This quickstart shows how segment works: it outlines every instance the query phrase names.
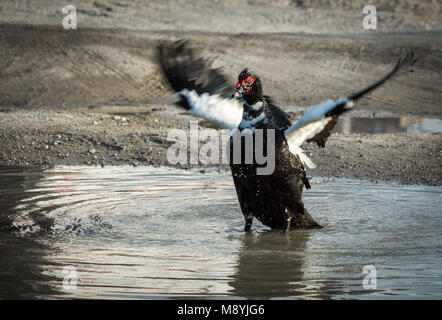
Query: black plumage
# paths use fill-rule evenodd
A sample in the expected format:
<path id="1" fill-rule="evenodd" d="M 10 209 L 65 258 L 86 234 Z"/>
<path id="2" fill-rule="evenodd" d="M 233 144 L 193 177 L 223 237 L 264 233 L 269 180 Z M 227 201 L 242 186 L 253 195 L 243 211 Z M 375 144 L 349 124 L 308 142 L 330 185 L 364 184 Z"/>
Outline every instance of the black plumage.
<path id="1" fill-rule="evenodd" d="M 235 164 L 233 160 L 233 146 L 236 139 L 244 139 L 238 134 L 232 136 L 229 144 L 230 166 L 238 198 L 245 220 L 245 230 L 249 231 L 254 217 L 273 229 L 308 228 L 319 227 L 304 207 L 302 200 L 303 187 L 310 188 L 305 169 L 298 156 L 291 153 L 284 135 L 284 129 L 290 124 L 287 114 L 281 109 L 268 97 L 263 96 L 261 80 L 257 75 L 245 68 L 238 77 L 238 83 L 251 76 L 255 81 L 249 91 L 241 94 L 245 101 L 243 119 L 246 119 L 253 112 L 253 118 L 257 118 L 262 112 L 266 116 L 252 126 L 256 130 L 262 130 L 264 139 L 262 146 L 267 157 L 273 157 L 275 165 L 273 173 L 269 175 L 257 175 L 257 168 L 261 166 L 253 157 L 253 164 L 246 164 L 244 153 L 246 149 L 245 143 L 241 148 L 242 153 L 241 163 Z M 267 141 L 274 131 L 274 154 L 270 154 L 270 150 L 266 150 Z M 255 135 L 253 132 L 254 145 L 255 150 L 257 149 Z M 239 127 L 242 130 L 241 123 Z"/>
<path id="2" fill-rule="evenodd" d="M 319 227 L 304 207 L 302 200 L 302 190 L 311 188 L 303 162 L 300 156 L 306 157 L 302 152 L 292 152 L 289 143 L 292 133 L 295 143 L 314 142 L 323 148 L 341 114 L 351 109 L 353 102 L 384 83 L 400 70 L 406 70 L 417 61 L 411 54 L 400 60 L 393 70 L 384 77 L 370 86 L 345 98 L 318 106 L 318 108 L 293 126 L 287 114 L 273 102 L 271 98 L 263 95 L 262 84 L 258 76 L 246 68 L 239 74 L 236 88 L 229 85 L 226 77 L 217 69 L 211 69 L 207 61 L 197 57 L 187 42 L 181 41 L 162 45 L 158 48 L 158 60 L 164 74 L 176 92 L 184 90 L 193 91 L 198 95 L 207 94 L 214 98 L 210 101 L 226 102 L 226 100 L 215 100 L 229 96 L 241 97 L 244 101 L 241 123 L 231 123 L 230 128 L 238 128 L 237 133 L 233 134 L 227 147 L 230 155 L 230 166 L 238 198 L 245 221 L 245 230 L 250 230 L 254 216 L 272 229 L 310 228 Z M 253 145 L 256 151 L 256 130 L 262 130 L 264 138 L 263 145 L 265 155 L 273 157 L 275 165 L 273 173 L 259 176 L 256 169 L 268 164 L 260 164 L 253 152 L 253 162 L 246 162 L 245 139 L 241 134 L 245 129 L 251 129 Z M 180 93 L 179 105 L 191 111 L 195 109 L 201 114 L 203 107 L 190 104 L 189 100 L 196 99 L 194 94 L 190 99 L 188 93 Z M 241 160 L 237 164 L 233 157 L 236 142 L 241 143 Z M 266 150 L 267 141 L 274 131 L 274 154 L 270 154 L 271 150 Z M 234 110 L 237 105 L 231 97 L 227 102 Z M 306 129 L 297 136 L 299 128 Z M 225 93 L 234 89 L 234 95 Z"/>
<path id="3" fill-rule="evenodd" d="M 273 129 L 275 134 L 275 150 L 273 155 L 276 167 L 271 175 L 257 175 L 256 169 L 263 165 L 257 164 L 255 157 L 252 164 L 245 164 L 245 157 L 242 153 L 241 163 L 235 165 L 232 157 L 234 140 L 242 138 L 233 134 L 228 145 L 230 157 L 230 166 L 238 198 L 245 221 L 245 230 L 249 231 L 254 217 L 273 229 L 306 228 L 319 227 L 304 207 L 302 200 L 303 187 L 310 188 L 305 169 L 299 158 L 290 152 L 284 133 L 277 125 L 267 103 L 264 99 L 262 108 L 266 115 L 266 122 L 262 121 L 256 124 L 255 129 L 262 129 L 264 138 L 263 146 L 267 146 L 268 129 Z M 269 156 L 268 150 L 264 149 L 264 153 Z M 241 151 L 246 149 L 243 143 Z"/>
<path id="4" fill-rule="evenodd" d="M 161 44 L 157 49 L 157 58 L 164 74 L 175 92 L 178 92 L 184 89 L 195 90 L 198 94 L 207 93 L 212 94 L 221 92 L 226 89 L 230 92 L 234 89 L 229 83 L 227 77 L 221 73 L 220 68 L 210 68 L 206 60 L 196 56 L 194 51 L 187 41 L 177 41 L 177 42 Z M 189 111 L 190 106 L 184 97 L 181 97 L 177 104 Z"/>

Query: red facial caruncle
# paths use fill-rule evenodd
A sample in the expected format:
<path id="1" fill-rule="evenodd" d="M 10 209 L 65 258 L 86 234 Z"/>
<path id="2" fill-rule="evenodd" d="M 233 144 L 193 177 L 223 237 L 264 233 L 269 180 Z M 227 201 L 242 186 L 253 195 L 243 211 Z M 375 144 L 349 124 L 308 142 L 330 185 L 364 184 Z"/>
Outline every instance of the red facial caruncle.
<path id="1" fill-rule="evenodd" d="M 240 81 L 237 82 L 236 87 L 238 89 L 242 86 L 244 86 L 244 84 L 246 88 L 245 93 L 249 92 L 251 90 L 252 86 L 255 81 L 255 79 L 253 77 L 249 76 L 248 77 L 240 82 Z"/>

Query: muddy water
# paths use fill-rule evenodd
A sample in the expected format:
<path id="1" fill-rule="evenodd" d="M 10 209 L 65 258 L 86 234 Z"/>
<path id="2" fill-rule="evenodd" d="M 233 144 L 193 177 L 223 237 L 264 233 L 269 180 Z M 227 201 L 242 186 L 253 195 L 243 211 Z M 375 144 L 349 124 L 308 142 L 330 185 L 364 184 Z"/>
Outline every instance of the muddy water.
<path id="1" fill-rule="evenodd" d="M 435 133 L 442 132 L 442 120 L 437 118 L 429 118 L 405 116 L 403 117 L 384 117 L 380 118 L 358 117 L 346 117 L 339 120 L 335 131 L 342 133 L 368 133 L 372 134 L 383 133 L 410 133 L 433 132 Z"/>
<path id="2" fill-rule="evenodd" d="M 346 180 L 313 179 L 312 189 L 305 192 L 305 203 L 311 214 L 325 227 L 319 230 L 282 232 L 269 230 L 255 221 L 252 233 L 243 233 L 243 220 L 229 173 L 189 171 L 143 167 L 60 167 L 47 170 L 3 168 L 0 172 L 0 298 L 140 298 L 145 299 L 184 298 L 291 298 L 295 299 L 398 298 L 442 298 L 441 187 L 407 186 Z M 369 275 L 362 270 L 367 264 L 376 267 L 376 289 L 372 279 L 367 283 L 372 286 L 364 289 L 363 280 Z"/>

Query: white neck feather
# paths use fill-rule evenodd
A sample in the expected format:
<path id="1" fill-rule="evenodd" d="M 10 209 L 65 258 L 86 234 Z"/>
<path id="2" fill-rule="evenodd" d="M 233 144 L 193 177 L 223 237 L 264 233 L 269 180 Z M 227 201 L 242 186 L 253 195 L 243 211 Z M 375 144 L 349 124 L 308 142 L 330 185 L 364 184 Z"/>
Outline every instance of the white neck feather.
<path id="1" fill-rule="evenodd" d="M 262 106 L 263 102 L 261 101 L 258 102 L 252 105 L 247 104 L 247 102 L 244 103 L 249 107 L 254 110 L 259 110 Z"/>

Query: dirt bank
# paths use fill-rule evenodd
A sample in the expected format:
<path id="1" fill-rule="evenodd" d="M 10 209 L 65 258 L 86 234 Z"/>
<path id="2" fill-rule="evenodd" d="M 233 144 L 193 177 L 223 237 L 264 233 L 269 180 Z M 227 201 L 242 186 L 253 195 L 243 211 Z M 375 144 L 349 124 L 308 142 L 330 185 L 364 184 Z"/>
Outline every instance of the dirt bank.
<path id="1" fill-rule="evenodd" d="M 158 69 L 154 56 L 156 45 L 161 41 L 188 38 L 201 50 L 201 54 L 213 59 L 215 66 L 222 67 L 233 83 L 239 71 L 246 66 L 255 70 L 261 76 L 266 94 L 273 96 L 277 102 L 306 106 L 328 99 L 346 95 L 365 86 L 390 70 L 399 57 L 409 51 L 414 51 L 420 59 L 414 67 L 414 72 L 398 78 L 360 102 L 358 107 L 373 110 L 389 110 L 400 114 L 431 115 L 442 115 L 442 72 L 442 33 L 435 32 L 398 35 L 381 34 L 375 37 L 290 35 L 276 34 L 271 35 L 255 34 L 233 35 L 170 32 L 166 33 L 120 30 L 82 29 L 66 31 L 58 27 L 36 26 L 7 26 L 0 27 L 0 71 L 0 106 L 50 107 L 61 109 L 107 105 L 141 105 L 151 102 L 162 101 L 171 94 Z"/>
<path id="2" fill-rule="evenodd" d="M 115 113 L 90 111 L 68 111 L 38 110 L 37 111 L 4 109 L 0 111 L 0 165 L 26 165 L 41 166 L 64 165 L 120 165 L 124 164 L 169 166 L 167 159 L 167 149 L 173 142 L 167 139 L 168 128 L 187 128 L 192 117 L 180 114 L 172 107 L 151 106 L 139 109 L 134 113 L 132 108 L 119 108 Z M 381 134 L 377 135 L 357 134 L 333 134 L 324 150 L 310 144 L 305 146 L 313 161 L 318 165 L 317 169 L 308 171 L 310 176 L 354 177 L 363 179 L 393 181 L 409 184 L 442 185 L 441 159 L 442 153 L 441 134 L 424 134 Z M 191 165 L 178 165 L 187 169 Z M 218 166 L 227 169 L 225 165 Z"/>

